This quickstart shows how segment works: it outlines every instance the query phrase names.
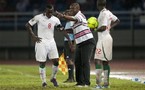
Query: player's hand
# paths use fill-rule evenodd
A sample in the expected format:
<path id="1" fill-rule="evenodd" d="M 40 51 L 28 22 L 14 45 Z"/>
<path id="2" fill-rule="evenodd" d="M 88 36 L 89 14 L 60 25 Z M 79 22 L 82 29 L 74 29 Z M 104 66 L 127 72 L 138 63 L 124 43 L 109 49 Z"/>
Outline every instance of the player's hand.
<path id="1" fill-rule="evenodd" d="M 71 52 L 74 53 L 75 49 L 75 45 L 72 45 L 71 48 Z"/>
<path id="2" fill-rule="evenodd" d="M 33 35 L 32 38 L 33 41 L 39 43 L 40 43 L 42 38 L 41 38 L 37 36 Z"/>
<path id="3" fill-rule="evenodd" d="M 65 15 L 57 11 L 55 11 L 56 14 L 58 18 L 63 18 L 64 16 Z"/>
<path id="4" fill-rule="evenodd" d="M 75 46 L 71 43 L 73 42 L 70 43 L 69 41 L 69 44 L 72 54 L 75 50 Z"/>

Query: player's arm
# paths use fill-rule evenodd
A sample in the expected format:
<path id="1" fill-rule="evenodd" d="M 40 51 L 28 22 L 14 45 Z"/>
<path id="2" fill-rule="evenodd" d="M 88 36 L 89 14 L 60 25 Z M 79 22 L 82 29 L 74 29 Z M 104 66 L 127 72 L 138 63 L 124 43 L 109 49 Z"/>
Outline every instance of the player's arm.
<path id="1" fill-rule="evenodd" d="M 107 26 L 102 26 L 100 27 L 95 31 L 102 32 L 106 30 Z"/>
<path id="2" fill-rule="evenodd" d="M 72 43 L 70 39 L 66 30 L 63 29 L 65 28 L 61 25 L 57 25 L 56 28 L 58 30 L 62 32 L 63 32 L 64 35 L 68 40 L 70 44 Z"/>
<path id="3" fill-rule="evenodd" d="M 58 17 L 63 18 L 70 21 L 76 21 L 77 23 L 78 20 L 72 16 L 66 15 L 61 13 L 57 11 L 56 12 L 56 13 Z"/>
<path id="4" fill-rule="evenodd" d="M 120 22 L 120 20 L 118 18 L 116 21 L 112 21 L 111 24 L 111 28 L 112 28 L 119 24 Z"/>
<path id="5" fill-rule="evenodd" d="M 66 32 L 69 33 L 73 34 L 73 30 L 71 29 L 66 29 Z"/>
<path id="6" fill-rule="evenodd" d="M 26 30 L 30 33 L 29 34 L 34 42 L 39 42 L 37 43 L 41 42 L 41 38 L 40 38 L 34 34 L 33 29 L 32 31 L 32 26 L 28 23 L 26 23 L 25 28 L 26 26 Z"/>
<path id="7" fill-rule="evenodd" d="M 100 25 L 99 29 L 98 27 L 97 30 L 98 32 L 102 32 L 106 30 L 107 29 L 108 17 L 106 13 L 104 12 L 102 15 L 102 17 L 99 23 Z"/>
<path id="8" fill-rule="evenodd" d="M 66 30 L 65 31 L 63 26 L 59 24 L 59 25 L 56 26 L 56 29 L 62 32 L 63 32 L 64 36 L 68 39 L 69 45 L 72 52 L 75 51 L 73 49 L 73 45 L 71 40 Z"/>

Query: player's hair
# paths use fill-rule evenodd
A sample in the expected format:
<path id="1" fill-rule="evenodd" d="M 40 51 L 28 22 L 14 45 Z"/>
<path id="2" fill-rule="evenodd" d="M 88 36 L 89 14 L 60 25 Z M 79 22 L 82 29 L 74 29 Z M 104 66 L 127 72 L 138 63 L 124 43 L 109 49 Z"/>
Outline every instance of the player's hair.
<path id="1" fill-rule="evenodd" d="M 106 6 L 107 1 L 105 0 L 98 0 L 99 4 L 103 6 Z"/>
<path id="2" fill-rule="evenodd" d="M 80 9 L 80 7 L 79 3 L 72 3 L 71 5 L 72 7 L 76 7 L 76 8 Z"/>
<path id="3" fill-rule="evenodd" d="M 49 8 L 47 9 L 52 10 L 54 8 L 52 4 L 47 4 L 46 8 Z"/>

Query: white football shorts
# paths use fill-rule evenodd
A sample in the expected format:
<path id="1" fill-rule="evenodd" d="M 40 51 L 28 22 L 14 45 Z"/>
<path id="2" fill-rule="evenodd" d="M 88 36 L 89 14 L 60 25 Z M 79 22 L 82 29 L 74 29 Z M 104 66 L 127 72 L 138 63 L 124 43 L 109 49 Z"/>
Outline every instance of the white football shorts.
<path id="1" fill-rule="evenodd" d="M 112 49 L 113 45 L 112 47 L 113 43 L 113 40 L 111 36 L 112 35 L 107 34 L 109 35 L 107 35 L 100 40 L 98 40 L 96 47 L 95 56 L 94 54 L 94 59 L 98 59 L 104 61 L 108 61 L 112 60 Z"/>
<path id="2" fill-rule="evenodd" d="M 53 59 L 59 58 L 58 52 L 55 40 L 53 38 L 52 40 L 42 39 L 42 42 L 38 43 L 35 44 L 35 53 L 36 61 L 42 62 L 46 62 L 47 59 L 47 55 L 51 61 L 52 58 Z"/>

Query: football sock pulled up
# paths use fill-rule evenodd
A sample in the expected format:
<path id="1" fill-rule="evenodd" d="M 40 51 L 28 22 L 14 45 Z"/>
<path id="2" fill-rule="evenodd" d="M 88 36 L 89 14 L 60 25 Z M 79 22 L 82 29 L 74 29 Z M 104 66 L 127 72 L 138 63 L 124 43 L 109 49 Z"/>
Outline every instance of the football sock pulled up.
<path id="1" fill-rule="evenodd" d="M 102 65 L 96 64 L 96 84 L 100 85 L 101 84 L 102 74 Z"/>
<path id="2" fill-rule="evenodd" d="M 42 83 L 46 82 L 46 68 L 45 67 L 43 68 L 39 67 L 40 79 L 41 77 Z"/>
<path id="3" fill-rule="evenodd" d="M 104 84 L 108 84 L 109 86 L 109 82 L 110 70 L 110 66 L 109 65 L 105 65 L 103 66 L 104 74 Z"/>
<path id="4" fill-rule="evenodd" d="M 51 79 L 54 78 L 56 78 L 56 75 L 58 71 L 58 66 L 52 65 L 52 72 Z"/>
<path id="5" fill-rule="evenodd" d="M 74 79 L 74 66 L 72 65 L 68 65 L 68 79 Z"/>

